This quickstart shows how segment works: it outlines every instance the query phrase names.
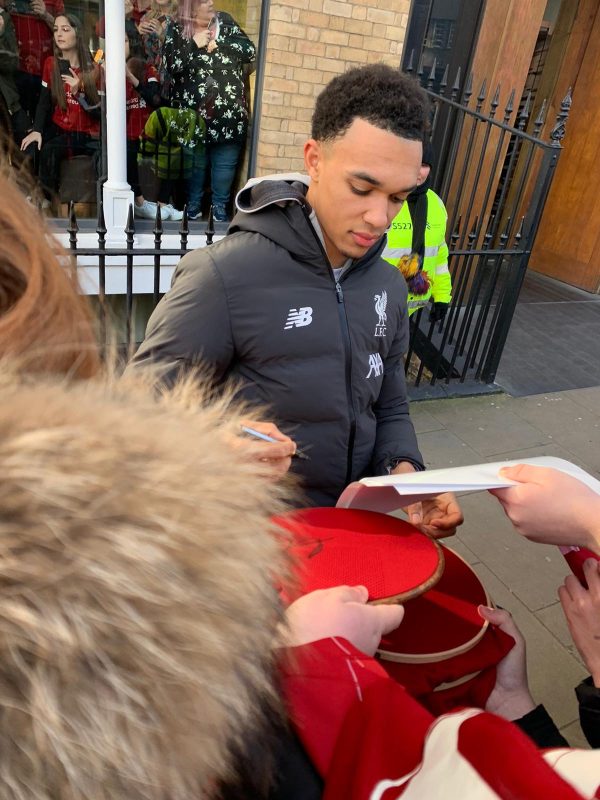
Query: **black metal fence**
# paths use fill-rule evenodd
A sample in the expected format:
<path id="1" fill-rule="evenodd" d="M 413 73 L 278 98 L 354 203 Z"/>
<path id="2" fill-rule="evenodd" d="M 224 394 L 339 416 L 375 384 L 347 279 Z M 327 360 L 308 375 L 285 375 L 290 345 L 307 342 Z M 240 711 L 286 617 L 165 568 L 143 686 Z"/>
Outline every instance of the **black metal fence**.
<path id="1" fill-rule="evenodd" d="M 530 96 L 525 96 L 518 109 L 515 125 L 508 124 L 515 112 L 515 91 L 510 92 L 501 119 L 496 119 L 501 91 L 499 85 L 489 97 L 485 80 L 477 96 L 473 98 L 473 79 L 469 77 L 461 91 L 460 71 L 448 94 L 448 73 L 443 76 L 439 93 L 432 92 L 435 75 L 435 63 L 429 75 L 418 74 L 433 104 L 432 141 L 438 158 L 433 187 L 446 203 L 449 212 L 447 234 L 449 249 L 449 267 L 452 278 L 452 302 L 442 323 L 430 323 L 426 309 L 415 313 L 411 319 L 409 360 L 413 384 L 474 380 L 490 384 L 494 381 L 560 153 L 571 102 L 570 92 L 565 97 L 547 142 L 539 137 L 545 123 L 546 103 L 542 104 L 538 114 L 532 119 Z"/>
<path id="2" fill-rule="evenodd" d="M 428 76 L 419 75 L 433 103 L 432 141 L 439 158 L 433 186 L 445 201 L 449 212 L 447 235 L 450 253 L 449 266 L 453 283 L 452 302 L 442 323 L 429 323 L 427 310 L 420 310 L 411 317 L 411 336 L 407 364 L 408 379 L 413 385 L 473 381 L 492 383 L 496 374 L 552 179 L 562 149 L 561 144 L 572 98 L 567 94 L 547 142 L 539 137 L 545 121 L 545 103 L 536 118 L 532 120 L 527 97 L 518 112 L 515 127 L 509 124 L 514 112 L 514 91 L 510 95 L 501 120 L 496 119 L 501 87 L 488 99 L 485 81 L 474 101 L 471 77 L 461 91 L 459 74 L 446 97 L 448 82 L 445 74 L 438 94 L 432 91 L 436 65 Z M 151 232 L 146 222 L 141 229 L 153 237 L 153 247 L 140 247 L 132 207 L 125 230 L 125 248 L 107 247 L 106 227 L 100 202 L 94 247 L 83 246 L 73 204 L 70 209 L 68 232 L 70 250 L 79 260 L 91 257 L 97 265 L 102 339 L 107 338 L 106 273 L 107 260 L 119 259 L 126 276 L 123 337 L 127 351 L 135 345 L 134 306 L 134 275 L 141 258 L 153 266 L 152 308 L 161 297 L 161 274 L 165 259 L 184 255 L 189 249 L 190 226 L 186 212 L 178 228 L 168 224 L 167 232 L 177 234 L 178 247 L 164 246 L 165 229 L 158 215 Z M 206 245 L 212 244 L 215 233 L 211 209 L 206 225 L 193 224 L 193 233 L 204 235 Z"/>

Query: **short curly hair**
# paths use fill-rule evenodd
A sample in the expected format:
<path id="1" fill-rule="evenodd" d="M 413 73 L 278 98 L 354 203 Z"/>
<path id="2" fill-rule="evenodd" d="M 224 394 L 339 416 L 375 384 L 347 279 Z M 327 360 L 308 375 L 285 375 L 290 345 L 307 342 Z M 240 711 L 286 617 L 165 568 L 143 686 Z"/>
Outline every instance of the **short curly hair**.
<path id="1" fill-rule="evenodd" d="M 426 93 L 416 81 L 398 70 L 380 63 L 351 69 L 333 79 L 318 96 L 312 119 L 311 137 L 319 141 L 330 141 L 344 135 L 354 120 L 360 118 L 379 128 L 390 132 L 402 138 L 423 141 L 429 124 L 430 106 Z"/>

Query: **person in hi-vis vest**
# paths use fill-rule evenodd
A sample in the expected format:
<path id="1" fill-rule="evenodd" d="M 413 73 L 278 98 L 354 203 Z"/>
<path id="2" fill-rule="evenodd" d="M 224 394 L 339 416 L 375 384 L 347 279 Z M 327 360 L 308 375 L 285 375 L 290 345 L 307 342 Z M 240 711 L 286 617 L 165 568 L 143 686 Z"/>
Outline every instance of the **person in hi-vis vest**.
<path id="1" fill-rule="evenodd" d="M 451 299 L 451 278 L 448 268 L 448 248 L 445 240 L 447 219 L 447 213 L 443 201 L 430 187 L 430 177 L 433 155 L 431 143 L 424 143 L 422 165 L 419 174 L 419 185 L 410 195 L 393 221 L 387 233 L 387 243 L 382 255 L 388 262 L 401 269 L 409 288 L 408 301 L 409 315 L 431 302 L 430 321 L 439 321 L 444 318 Z"/>

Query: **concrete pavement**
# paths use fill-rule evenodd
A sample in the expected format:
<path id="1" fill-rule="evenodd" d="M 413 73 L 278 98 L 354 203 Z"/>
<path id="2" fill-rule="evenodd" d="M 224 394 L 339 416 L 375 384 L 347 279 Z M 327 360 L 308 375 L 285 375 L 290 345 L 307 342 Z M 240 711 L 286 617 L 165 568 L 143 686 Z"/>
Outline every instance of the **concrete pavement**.
<path id="1" fill-rule="evenodd" d="M 530 683 L 536 701 L 543 702 L 572 746 L 586 746 L 579 727 L 574 687 L 587 673 L 571 640 L 557 595 L 557 588 L 570 570 L 557 548 L 529 543 L 514 531 L 497 501 L 486 492 L 464 495 L 461 500 L 466 520 L 457 536 L 447 542 L 475 568 L 496 603 L 510 610 L 527 640 Z M 574 462 L 600 479 L 600 387 L 513 398 L 505 394 L 412 402 L 411 413 L 418 434 L 420 446 L 428 468 L 455 466 L 540 455 L 558 456 Z"/>

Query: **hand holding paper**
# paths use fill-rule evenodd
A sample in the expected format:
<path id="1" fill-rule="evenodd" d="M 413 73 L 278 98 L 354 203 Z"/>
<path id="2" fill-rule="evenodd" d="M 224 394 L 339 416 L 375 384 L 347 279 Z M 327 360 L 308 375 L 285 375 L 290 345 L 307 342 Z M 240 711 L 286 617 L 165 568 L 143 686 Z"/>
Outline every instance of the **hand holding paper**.
<path id="1" fill-rule="evenodd" d="M 504 489 L 490 489 L 491 493 L 497 497 L 516 530 L 532 541 L 561 545 L 574 545 L 587 548 L 600 556 L 600 495 L 590 482 L 599 483 L 586 473 L 588 481 L 582 482 L 581 476 L 574 477 L 562 470 L 523 463 L 518 465 L 504 468 L 500 471 L 501 477 L 514 481 L 517 485 Z"/>
<path id="2" fill-rule="evenodd" d="M 539 457 L 528 459 L 480 464 L 463 467 L 367 478 L 348 485 L 338 500 L 337 507 L 366 509 L 385 513 L 404 508 L 413 503 L 429 501 L 448 492 L 466 492 L 501 489 L 503 493 L 495 491 L 512 521 L 513 513 L 519 515 L 521 532 L 537 540 L 560 544 L 587 546 L 597 552 L 600 545 L 600 482 L 583 470 L 565 460 L 552 457 Z M 530 476 L 536 467 L 553 480 L 548 486 L 522 481 L 523 476 Z M 534 527 L 545 511 L 544 524 L 552 533 L 542 533 L 542 526 Z M 518 498 L 524 495 L 527 505 L 531 504 L 535 510 L 530 512 Z M 531 465 L 520 469 L 525 471 L 513 470 L 520 464 Z M 592 538 L 595 546 L 589 545 Z"/>

